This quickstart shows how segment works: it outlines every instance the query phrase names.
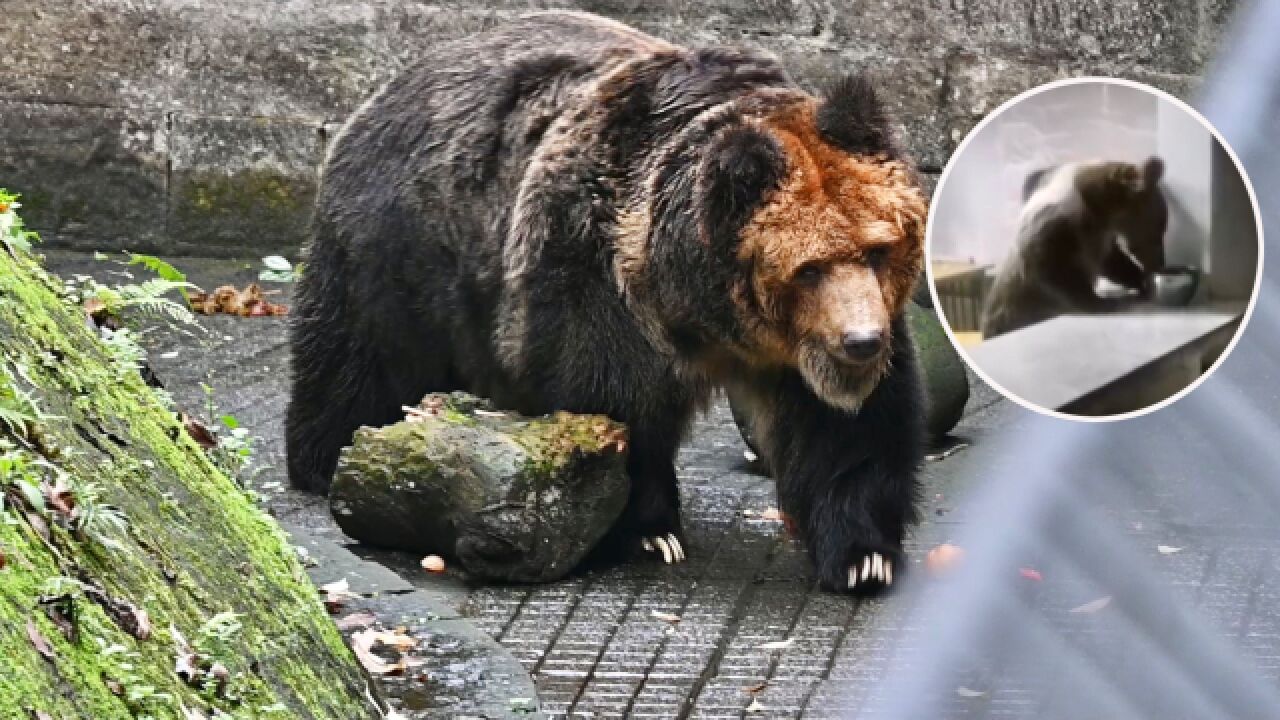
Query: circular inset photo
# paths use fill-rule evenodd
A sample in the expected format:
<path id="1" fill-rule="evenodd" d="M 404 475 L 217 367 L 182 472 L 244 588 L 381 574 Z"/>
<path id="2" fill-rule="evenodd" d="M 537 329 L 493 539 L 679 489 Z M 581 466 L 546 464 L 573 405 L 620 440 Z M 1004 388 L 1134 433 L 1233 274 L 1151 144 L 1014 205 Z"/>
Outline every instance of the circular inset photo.
<path id="1" fill-rule="evenodd" d="M 1245 325 L 1256 294 L 1262 263 L 1262 230 L 1253 189 L 1232 150 L 1200 114 L 1169 94 L 1135 82 L 1106 78 L 1084 78 L 1050 83 L 1017 96 L 987 117 L 964 139 L 941 175 L 926 230 L 927 273 L 935 304 L 961 354 L 984 380 L 1015 401 L 1048 414 L 1086 420 L 1121 419 L 1162 407 L 1193 389 L 1222 361 Z"/>

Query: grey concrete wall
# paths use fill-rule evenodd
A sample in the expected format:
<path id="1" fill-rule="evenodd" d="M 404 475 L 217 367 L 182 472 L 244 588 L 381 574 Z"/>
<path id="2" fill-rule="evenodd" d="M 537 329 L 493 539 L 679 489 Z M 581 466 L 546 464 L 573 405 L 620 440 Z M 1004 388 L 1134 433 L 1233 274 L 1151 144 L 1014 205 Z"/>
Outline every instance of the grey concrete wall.
<path id="1" fill-rule="evenodd" d="M 238 0 L 234 4 L 178 0 L 0 0 L 0 186 L 24 193 L 29 220 L 51 244 L 99 249 L 122 248 L 173 253 L 243 255 L 288 250 L 300 244 L 327 132 L 383 81 L 431 44 L 490 26 L 516 14 L 546 7 L 574 7 L 611 16 L 667 38 L 690 44 L 746 43 L 772 50 L 806 84 L 859 67 L 878 74 L 922 170 L 935 176 L 957 143 L 981 116 L 1015 93 L 1048 79 L 1085 74 L 1110 74 L 1142 80 L 1186 98 L 1192 91 L 1236 2 L 1227 0 L 584 0 L 574 2 L 422 0 Z"/>

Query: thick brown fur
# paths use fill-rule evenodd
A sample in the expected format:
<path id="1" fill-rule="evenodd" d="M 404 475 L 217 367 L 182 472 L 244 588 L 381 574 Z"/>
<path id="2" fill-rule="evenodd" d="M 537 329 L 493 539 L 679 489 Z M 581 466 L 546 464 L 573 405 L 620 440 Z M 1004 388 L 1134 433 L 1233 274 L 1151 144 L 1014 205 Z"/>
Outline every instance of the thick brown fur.
<path id="1" fill-rule="evenodd" d="M 1095 284 L 1100 276 L 1143 297 L 1150 291 L 1149 275 L 1164 266 L 1164 237 L 1169 209 L 1159 185 L 1164 163 L 1154 156 L 1141 166 L 1123 162 L 1078 163 L 1032 173 L 1024 187 L 1024 202 L 1016 243 L 999 268 L 997 278 L 985 301 L 982 323 L 983 336 L 989 339 L 1068 312 L 1096 313 L 1114 311 L 1129 303 L 1127 298 L 1101 297 L 1095 293 Z"/>
<path id="2" fill-rule="evenodd" d="M 902 536 L 916 515 L 916 469 L 923 453 L 923 400 L 902 311 L 920 267 L 925 203 L 868 82 L 855 76 L 816 98 L 800 90 L 771 56 L 736 48 L 683 49 L 584 13 L 542 13 L 437 51 L 383 89 L 345 125 L 326 160 L 306 273 L 300 283 L 292 333 L 294 384 L 287 422 L 290 478 L 296 486 L 325 491 L 339 451 L 357 425 L 394 421 L 401 406 L 435 390 L 465 389 L 528 415 L 560 410 L 606 414 L 630 426 L 631 499 L 614 540 L 681 536 L 674 458 L 694 413 L 718 386 L 742 390 L 764 456 L 777 478 L 780 505 L 794 521 L 826 587 L 847 588 L 848 571 L 878 553 L 903 569 Z M 857 588 L 870 593 L 884 586 L 874 578 Z"/>
<path id="3" fill-rule="evenodd" d="M 787 177 L 743 229 L 739 258 L 754 268 L 751 293 L 769 321 L 759 326 L 757 343 L 769 351 L 768 357 L 797 368 L 828 401 L 854 410 L 887 369 L 889 342 L 862 373 L 851 375 L 826 360 L 838 354 L 841 334 L 853 324 L 881 328 L 889 340 L 891 319 L 901 315 L 922 265 L 920 238 L 927 206 L 907 164 L 887 156 L 851 154 L 832 145 L 818 134 L 819 102 L 808 99 L 767 120 L 766 126 L 782 144 L 789 168 Z M 816 282 L 802 279 L 803 272 L 819 272 Z M 854 380 L 853 387 L 841 387 L 845 380 Z"/>

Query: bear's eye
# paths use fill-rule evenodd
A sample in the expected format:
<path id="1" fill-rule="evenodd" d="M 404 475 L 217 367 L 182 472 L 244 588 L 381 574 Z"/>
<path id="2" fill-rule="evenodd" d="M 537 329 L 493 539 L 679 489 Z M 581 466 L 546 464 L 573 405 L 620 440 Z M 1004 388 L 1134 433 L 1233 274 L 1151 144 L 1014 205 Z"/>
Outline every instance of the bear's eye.
<path id="1" fill-rule="evenodd" d="M 813 286 L 819 284 L 824 275 L 824 268 L 820 265 L 816 263 L 810 263 L 800 267 L 793 276 L 793 280 L 796 284 L 804 286 Z"/>
<path id="2" fill-rule="evenodd" d="M 888 257 L 888 248 L 884 246 L 877 246 L 867 249 L 863 254 L 865 263 L 873 270 L 878 271 L 884 267 Z"/>

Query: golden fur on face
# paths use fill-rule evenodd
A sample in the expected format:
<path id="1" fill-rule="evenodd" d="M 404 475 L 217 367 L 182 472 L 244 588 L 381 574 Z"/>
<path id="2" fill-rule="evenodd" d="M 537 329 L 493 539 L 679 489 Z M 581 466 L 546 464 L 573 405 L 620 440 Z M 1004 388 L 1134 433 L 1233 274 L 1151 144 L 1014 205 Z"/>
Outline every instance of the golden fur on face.
<path id="1" fill-rule="evenodd" d="M 831 403 L 856 409 L 886 369 L 891 321 L 901 313 L 921 269 L 926 202 L 905 163 L 880 156 L 851 155 L 829 145 L 818 136 L 814 124 L 815 101 L 807 101 L 766 120 L 766 126 L 782 146 L 788 161 L 788 176 L 744 228 L 739 256 L 752 267 L 751 293 L 763 316 L 753 329 L 753 344 L 761 362 L 796 366 L 815 391 Z M 879 332 L 885 339 L 881 353 L 869 363 L 850 362 L 842 356 L 841 339 L 847 332 Z"/>

